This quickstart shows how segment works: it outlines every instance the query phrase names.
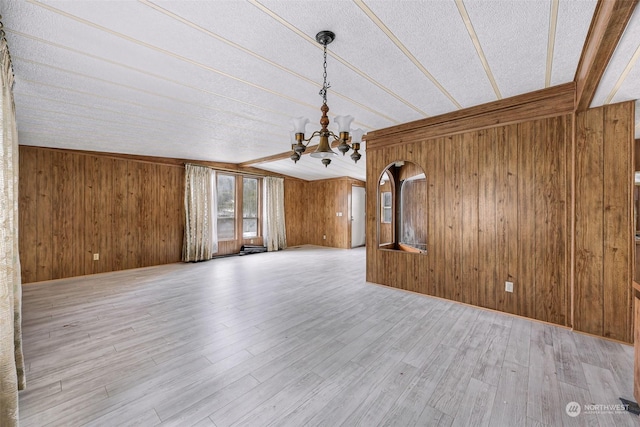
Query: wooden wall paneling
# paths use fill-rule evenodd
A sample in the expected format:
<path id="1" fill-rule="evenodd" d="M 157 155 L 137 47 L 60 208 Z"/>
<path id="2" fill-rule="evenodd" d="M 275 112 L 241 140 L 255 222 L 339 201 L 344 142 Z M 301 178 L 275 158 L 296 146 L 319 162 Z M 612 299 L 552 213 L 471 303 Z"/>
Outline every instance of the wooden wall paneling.
<path id="1" fill-rule="evenodd" d="M 462 135 L 455 135 L 443 139 L 444 145 L 444 167 L 445 175 L 444 192 L 445 196 L 444 205 L 445 210 L 444 227 L 444 240 L 446 244 L 444 248 L 444 281 L 446 285 L 443 296 L 448 299 L 461 301 L 461 236 L 461 195 L 460 185 L 461 169 L 460 164 Z"/>
<path id="2" fill-rule="evenodd" d="M 52 160 L 52 209 L 51 213 L 52 219 L 52 249 L 53 253 L 51 278 L 60 278 L 81 275 L 84 271 L 75 271 L 75 265 L 83 265 L 81 245 L 74 241 L 74 225 L 73 210 L 75 205 L 74 196 L 74 186 L 73 155 L 63 152 L 50 152 Z M 80 257 L 76 259 L 79 251 Z"/>
<path id="3" fill-rule="evenodd" d="M 505 251 L 509 237 L 506 228 L 506 190 L 505 186 L 507 181 L 505 170 L 507 167 L 506 148 L 505 127 L 496 127 L 493 133 L 492 150 L 494 151 L 495 165 L 495 241 L 495 283 L 493 291 L 494 293 L 493 297 L 495 309 L 505 311 L 505 299 L 514 294 L 505 292 L 505 282 L 507 279 L 507 259 Z"/>
<path id="4" fill-rule="evenodd" d="M 167 206 L 170 202 L 168 198 L 167 186 L 169 181 L 168 176 L 168 168 L 158 166 L 157 175 L 158 173 L 158 233 L 158 254 L 157 263 L 162 264 L 166 264 L 168 261 L 167 251 L 169 237 L 168 232 L 170 227 Z"/>
<path id="5" fill-rule="evenodd" d="M 427 235 L 424 242 L 429 242 L 429 234 L 431 231 L 429 228 L 429 201 L 429 188 L 430 172 L 427 168 L 428 162 L 426 158 L 428 157 L 427 148 L 425 144 L 416 143 L 412 145 L 410 154 L 413 155 L 417 163 L 425 174 L 426 180 L 424 187 L 424 195 L 421 202 L 424 207 L 423 223 L 426 229 Z M 429 248 L 427 245 L 427 254 L 419 256 L 412 257 L 413 261 L 413 273 L 416 281 L 415 292 L 427 293 L 429 289 Z M 462 149 L 462 141 L 461 148 Z"/>
<path id="6" fill-rule="evenodd" d="M 157 246 L 154 240 L 156 233 L 156 225 L 154 222 L 155 203 L 154 179 L 155 165 L 152 164 L 140 163 L 141 193 L 141 200 L 140 215 L 137 221 L 137 225 L 140 229 L 141 247 L 141 266 L 148 266 L 153 265 Z"/>
<path id="7" fill-rule="evenodd" d="M 335 215 L 339 210 L 341 205 L 339 198 L 342 188 L 340 181 L 331 181 L 324 184 L 325 192 L 325 201 L 328 202 L 324 204 L 325 214 L 325 230 L 327 234 L 326 246 L 335 247 L 341 247 L 342 240 L 341 238 L 339 217 Z M 331 200 L 332 196 L 336 197 L 332 204 Z"/>
<path id="8" fill-rule="evenodd" d="M 158 165 L 109 156 L 91 155 L 74 151 L 20 146 L 19 202 L 20 206 L 20 243 L 23 283 L 47 280 L 180 261 L 183 224 L 182 202 L 184 169 L 171 165 Z M 93 261 L 93 253 L 99 253 L 99 260 Z M 174 255 L 169 257 L 169 247 Z"/>
<path id="9" fill-rule="evenodd" d="M 547 257 L 552 256 L 547 247 L 547 236 L 546 229 L 550 214 L 546 195 L 548 191 L 546 182 L 551 174 L 549 160 L 546 155 L 547 128 L 545 120 L 537 120 L 533 122 L 532 157 L 533 162 L 532 201 L 532 237 L 534 250 L 532 254 L 532 279 L 535 289 L 535 301 L 533 305 L 533 317 L 542 320 L 548 315 L 549 305 L 553 303 L 550 283 L 545 282 L 548 278 L 548 267 Z"/>
<path id="10" fill-rule="evenodd" d="M 348 249 L 350 245 L 346 238 L 349 234 L 347 221 L 349 212 L 348 205 L 348 201 L 350 194 L 350 183 L 345 179 L 339 179 L 334 184 L 335 192 L 333 197 L 337 196 L 335 210 L 330 213 L 331 217 L 334 221 L 334 227 L 333 232 L 335 236 L 335 246 L 333 247 Z M 339 212 L 342 216 L 336 216 Z"/>
<path id="11" fill-rule="evenodd" d="M 112 203 L 111 230 L 111 240 L 110 244 L 111 252 L 111 271 L 122 270 L 127 268 L 127 234 L 129 229 L 128 218 L 128 167 L 132 162 L 114 159 L 108 159 L 111 166 L 113 188 L 111 192 Z M 159 207 L 165 206 L 160 203 Z"/>
<path id="12" fill-rule="evenodd" d="M 178 222 L 170 228 L 169 233 L 171 237 L 167 255 L 169 263 L 178 262 L 181 260 L 185 218 L 184 203 L 184 179 L 185 173 L 184 168 L 180 167 L 169 168 L 170 183 L 169 181 L 170 202 L 167 206 L 168 225 L 172 225 L 172 218 L 177 218 Z"/>
<path id="13" fill-rule="evenodd" d="M 26 147 L 19 147 L 19 250 L 20 258 L 22 283 L 36 282 L 37 278 L 37 272 L 38 266 L 37 259 L 38 245 L 37 228 L 38 216 L 37 203 L 39 198 L 37 185 L 38 181 L 38 172 L 37 161 L 38 153 L 37 149 Z"/>
<path id="14" fill-rule="evenodd" d="M 94 206 L 93 210 L 94 216 L 94 237 L 96 245 L 96 252 L 99 253 L 99 261 L 93 261 L 94 273 L 99 273 L 113 271 L 114 255 L 114 251 L 112 245 L 112 241 L 114 233 L 112 227 L 114 220 L 113 192 L 114 184 L 113 180 L 114 174 L 113 168 L 114 164 L 111 159 L 99 156 L 94 156 L 94 163 L 95 167 L 94 176 L 94 186 L 95 196 L 93 200 Z"/>
<path id="15" fill-rule="evenodd" d="M 300 236 L 300 244 L 308 244 L 314 241 L 315 237 L 317 234 L 317 230 L 313 230 L 315 226 L 312 220 L 314 218 L 315 212 L 311 212 L 311 188 L 308 183 L 304 182 L 299 187 L 300 194 L 298 199 L 300 204 L 299 213 L 298 213 L 301 223 L 300 232 L 302 233 Z"/>
<path id="16" fill-rule="evenodd" d="M 608 105 L 604 110 L 603 149 L 603 171 L 604 181 L 603 185 L 605 205 L 603 216 L 604 227 L 603 268 L 604 282 L 603 316 L 604 336 L 620 340 L 630 340 L 632 336 L 630 327 L 632 317 L 632 285 L 633 248 L 635 244 L 632 225 L 633 163 L 633 114 L 628 114 L 629 103 Z"/>
<path id="17" fill-rule="evenodd" d="M 603 212 L 604 208 L 603 189 L 603 112 L 601 108 L 577 114 L 576 151 L 575 173 L 576 177 L 575 214 L 575 264 L 574 307 L 574 329 L 602 336 L 603 332 L 603 281 L 603 229 L 604 223 Z"/>
<path id="18" fill-rule="evenodd" d="M 72 276 L 78 276 L 88 274 L 85 268 L 88 255 L 86 248 L 86 229 L 91 220 L 86 215 L 86 211 L 84 207 L 86 202 L 85 195 L 86 190 L 85 179 L 86 168 L 84 156 L 71 152 L 69 155 L 71 159 L 72 165 L 71 171 L 74 190 L 72 216 L 73 214 L 73 235 L 74 247 L 71 249 L 75 251 L 74 261 L 75 267 Z"/>
<path id="19" fill-rule="evenodd" d="M 365 275 L 367 281 L 377 283 L 384 283 L 379 279 L 378 272 L 379 268 L 378 263 L 379 259 L 378 252 L 379 239 L 378 234 L 378 223 L 379 219 L 378 215 L 378 198 L 379 176 L 382 172 L 382 168 L 377 165 L 384 160 L 380 154 L 380 150 L 376 150 L 374 155 L 369 155 L 375 152 L 368 149 L 366 159 L 366 173 L 365 198 L 366 212 L 365 233 L 367 237 L 365 242 L 366 258 L 366 271 Z"/>
<path id="20" fill-rule="evenodd" d="M 503 194 L 506 202 L 503 210 L 505 226 L 505 234 L 508 236 L 505 242 L 503 261 L 506 266 L 506 274 L 503 279 L 516 283 L 518 274 L 518 219 L 519 215 L 518 196 L 518 142 L 519 138 L 518 129 L 518 125 L 510 125 L 505 128 L 505 149 L 504 156 L 506 163 L 505 175 L 503 175 L 504 185 Z M 506 293 L 502 294 L 505 296 L 503 308 L 506 312 L 516 313 L 518 296 Z M 522 289 L 518 289 L 519 294 L 522 294 Z"/>
<path id="21" fill-rule="evenodd" d="M 93 207 L 94 209 L 94 198 L 96 197 L 94 187 L 94 178 L 95 172 L 93 160 L 94 156 L 82 156 L 82 160 L 84 172 L 84 189 L 85 197 L 83 206 L 85 222 L 84 237 L 85 243 L 83 261 L 85 274 L 93 274 L 94 270 L 92 254 L 94 253 L 97 246 L 95 240 L 94 232 L 95 228 Z"/>
<path id="22" fill-rule="evenodd" d="M 324 188 L 321 183 L 315 182 L 311 182 L 309 188 L 309 193 L 314 195 L 314 197 L 308 197 L 306 201 L 307 203 L 306 216 L 308 223 L 308 242 L 315 245 L 324 246 L 325 242 L 322 236 L 326 234 L 325 225 L 323 219 L 325 215 L 324 209 L 325 205 L 324 203 L 318 203 L 318 200 L 324 200 L 325 197 Z"/>
<path id="23" fill-rule="evenodd" d="M 461 215 L 462 219 L 461 276 L 464 284 L 460 300 L 465 303 L 478 305 L 478 273 L 479 269 L 478 238 L 479 234 L 478 229 L 479 219 L 478 206 L 479 194 L 478 177 L 479 153 L 477 140 L 474 133 L 465 133 L 462 138 L 461 159 L 462 181 L 461 185 L 462 211 Z"/>
<path id="24" fill-rule="evenodd" d="M 558 140 L 553 119 L 535 121 L 535 132 L 534 149 L 535 169 L 534 210 L 535 214 L 534 225 L 534 237 L 535 241 L 534 266 L 536 296 L 535 305 L 535 318 L 559 324 L 564 324 L 564 314 L 562 310 L 564 306 L 564 288 L 560 285 L 557 271 L 563 268 L 563 259 L 564 251 L 559 250 L 557 243 L 558 236 L 563 234 L 562 220 L 559 214 L 562 209 L 563 198 L 558 160 L 563 152 L 563 140 Z"/>
<path id="25" fill-rule="evenodd" d="M 517 195 L 516 168 L 517 153 L 514 147 L 516 140 L 512 136 L 514 125 L 496 129 L 496 138 L 494 142 L 496 153 L 496 269 L 497 283 L 495 289 L 496 309 L 512 313 L 515 309 L 515 297 L 513 293 L 506 292 L 502 283 L 508 280 L 514 282 L 512 260 L 513 256 L 510 252 L 517 249 Z"/>
<path id="26" fill-rule="evenodd" d="M 53 184 L 51 179 L 52 171 L 52 160 L 49 152 L 37 151 L 37 224 L 37 261 L 36 280 L 49 280 L 52 276 L 53 251 L 52 232 L 52 198 Z"/>
<path id="27" fill-rule="evenodd" d="M 443 210 L 444 194 L 443 179 L 444 175 L 443 152 L 443 146 L 442 139 L 428 140 L 430 163 L 427 169 L 431 175 L 429 182 L 429 206 L 427 214 L 429 215 L 430 222 L 428 228 L 430 230 L 429 234 L 428 249 L 430 278 L 429 279 L 432 295 L 440 296 L 444 294 L 443 273 L 442 273 L 444 258 L 443 254 L 444 244 L 443 240 L 444 234 L 444 215 Z"/>
<path id="28" fill-rule="evenodd" d="M 551 214 L 547 229 L 547 246 L 553 255 L 547 257 L 548 262 L 552 269 L 549 275 L 549 282 L 553 288 L 552 299 L 550 303 L 551 315 L 545 320 L 562 325 L 568 325 L 569 313 L 566 309 L 567 291 L 569 275 L 566 266 L 566 259 L 569 236 L 566 221 L 567 210 L 569 205 L 569 190 L 566 186 L 566 166 L 569 161 L 566 156 L 566 146 L 568 142 L 565 137 L 565 129 L 569 124 L 564 115 L 546 120 L 550 125 L 550 138 L 546 144 L 547 155 L 550 160 L 553 173 L 548 183 L 548 188 Z"/>
<path id="29" fill-rule="evenodd" d="M 535 227 L 535 152 L 534 148 L 535 130 L 533 121 L 519 124 L 518 157 L 518 238 L 518 270 L 517 279 L 514 283 L 514 293 L 517 292 L 517 314 L 532 318 L 535 316 L 536 292 L 535 273 Z"/>
<path id="30" fill-rule="evenodd" d="M 565 121 L 564 136 L 566 145 L 565 156 L 565 183 L 567 205 L 564 222 L 566 229 L 565 260 L 565 273 L 566 277 L 565 292 L 566 297 L 565 300 L 566 325 L 573 328 L 574 292 L 575 243 L 575 145 L 575 134 L 576 130 L 575 121 L 575 115 L 565 115 Z"/>
<path id="31" fill-rule="evenodd" d="M 319 225 L 319 229 L 315 236 L 320 245 L 325 246 L 329 246 L 334 237 L 329 228 L 329 221 L 333 221 L 331 214 L 333 209 L 331 208 L 329 199 L 330 191 L 326 182 L 318 181 L 313 188 L 318 190 L 321 197 L 319 198 L 309 197 L 311 209 L 315 212 L 314 223 Z M 312 190 L 311 195 L 316 193 Z"/>
<path id="32" fill-rule="evenodd" d="M 127 170 L 127 231 L 126 236 L 127 254 L 125 262 L 125 268 L 134 268 L 143 266 L 142 254 L 143 252 L 143 244 L 142 229 L 139 224 L 140 218 L 142 214 L 142 202 L 144 190 L 142 183 L 142 167 L 143 163 L 130 161 Z"/>
<path id="33" fill-rule="evenodd" d="M 496 152 L 494 146 L 496 135 L 496 129 L 489 129 L 478 132 L 479 168 L 479 198 L 478 202 L 479 210 L 479 273 L 478 306 L 496 309 L 495 293 L 496 289 L 496 220 Z"/>
<path id="34" fill-rule="evenodd" d="M 165 225 L 164 217 L 166 210 L 161 208 L 159 204 L 163 201 L 164 196 L 162 187 L 164 181 L 162 172 L 163 166 L 155 164 L 157 165 L 153 165 L 152 176 L 153 177 L 152 186 L 155 198 L 154 202 L 154 207 L 152 211 L 152 220 L 155 226 L 153 229 L 153 234 L 154 248 L 152 262 L 150 265 L 155 265 L 164 263 L 164 239 L 163 237 Z"/>
<path id="35" fill-rule="evenodd" d="M 307 234 L 305 228 L 307 223 L 304 216 L 306 203 L 304 203 L 304 195 L 307 193 L 306 188 L 306 181 L 291 179 L 284 179 L 284 190 L 285 222 L 288 246 L 297 246 L 305 243 Z"/>

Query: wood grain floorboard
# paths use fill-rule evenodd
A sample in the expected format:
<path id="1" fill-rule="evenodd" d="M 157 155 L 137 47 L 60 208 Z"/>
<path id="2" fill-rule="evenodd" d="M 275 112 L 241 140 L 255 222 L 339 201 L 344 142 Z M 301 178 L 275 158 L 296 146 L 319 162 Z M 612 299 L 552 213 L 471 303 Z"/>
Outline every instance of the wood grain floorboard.
<path id="1" fill-rule="evenodd" d="M 613 426 L 640 426 L 640 419 L 626 412 L 594 410 L 592 405 L 617 403 L 619 397 L 633 399 L 633 347 L 541 323 L 365 282 L 365 249 L 343 250 L 304 246 L 273 253 L 223 258 L 196 264 L 174 264 L 24 285 L 23 291 L 24 347 L 28 388 L 20 393 L 21 426 L 294 426 Z M 569 402 L 579 402 L 584 412 L 571 418 L 564 409 Z"/>

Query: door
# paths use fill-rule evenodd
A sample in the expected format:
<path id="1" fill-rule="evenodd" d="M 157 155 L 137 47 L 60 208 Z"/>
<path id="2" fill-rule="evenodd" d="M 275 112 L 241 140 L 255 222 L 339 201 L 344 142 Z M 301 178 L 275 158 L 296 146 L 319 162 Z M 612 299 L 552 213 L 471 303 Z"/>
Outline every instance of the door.
<path id="1" fill-rule="evenodd" d="M 351 235 L 352 237 L 351 248 L 353 248 L 365 245 L 365 187 L 352 186 L 351 220 Z"/>

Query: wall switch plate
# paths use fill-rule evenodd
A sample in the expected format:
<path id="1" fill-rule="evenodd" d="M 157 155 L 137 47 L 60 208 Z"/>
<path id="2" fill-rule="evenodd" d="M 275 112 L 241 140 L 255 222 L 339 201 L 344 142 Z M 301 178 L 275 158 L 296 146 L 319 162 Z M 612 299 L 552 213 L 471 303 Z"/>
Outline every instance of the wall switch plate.
<path id="1" fill-rule="evenodd" d="M 505 291 L 508 292 L 513 292 L 513 282 L 507 281 L 505 283 Z"/>
<path id="2" fill-rule="evenodd" d="M 323 239 L 326 240 L 326 235 L 323 235 Z"/>
<path id="3" fill-rule="evenodd" d="M 95 261 L 99 260 L 99 253 L 94 253 L 93 256 L 93 260 Z"/>

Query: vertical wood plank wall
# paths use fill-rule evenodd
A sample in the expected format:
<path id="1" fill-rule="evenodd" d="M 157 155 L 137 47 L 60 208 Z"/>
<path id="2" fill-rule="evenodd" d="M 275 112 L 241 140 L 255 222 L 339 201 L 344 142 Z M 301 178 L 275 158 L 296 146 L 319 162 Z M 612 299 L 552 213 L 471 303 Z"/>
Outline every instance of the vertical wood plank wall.
<path id="1" fill-rule="evenodd" d="M 20 146 L 19 201 L 20 252 L 23 283 L 155 265 L 180 261 L 183 230 L 184 171 L 182 167 L 155 164 L 32 147 Z M 93 253 L 99 253 L 99 260 L 93 261 Z"/>
<path id="2" fill-rule="evenodd" d="M 576 119 L 575 256 L 575 285 L 574 328 L 581 331 L 625 341 L 631 341 L 632 307 L 632 287 L 634 258 L 633 201 L 634 139 L 634 103 L 621 103 L 593 109 L 578 114 Z"/>
<path id="3" fill-rule="evenodd" d="M 577 330 L 628 342 L 632 341 L 631 286 L 633 270 L 633 102 L 628 102 L 594 109 L 580 114 L 562 114 L 433 138 L 423 137 L 414 127 L 414 137 L 398 132 L 389 143 L 367 144 L 367 236 L 376 236 L 367 243 L 367 280 L 562 325 L 572 326 Z M 426 171 L 429 193 L 424 203 L 429 231 L 426 256 L 377 248 L 377 205 L 378 178 L 387 165 L 398 160 L 414 161 Z M 514 282 L 514 293 L 505 292 L 505 281 Z M 571 252 L 575 238 L 575 261 Z"/>
<path id="4" fill-rule="evenodd" d="M 37 147 L 20 146 L 19 199 L 20 252 L 23 284 L 33 282 L 170 263 L 180 261 L 184 226 L 184 167 L 178 162 L 165 164 Z M 363 182 L 347 178 L 311 182 L 288 178 L 285 182 L 285 208 L 288 246 L 311 244 L 349 249 L 351 241 L 349 222 L 352 184 L 364 186 Z M 240 236 L 237 240 L 220 241 L 217 255 L 237 254 L 243 244 L 263 244 L 262 238 L 244 239 Z M 99 253 L 99 260 L 93 261 L 93 253 Z M 336 212 L 343 212 L 343 216 L 336 218 Z"/>
<path id="5" fill-rule="evenodd" d="M 429 188 L 426 210 L 428 221 L 427 255 L 411 254 L 380 250 L 373 245 L 368 246 L 368 281 L 386 284 L 393 283 L 405 289 L 564 325 L 567 324 L 568 273 L 566 260 L 569 254 L 565 241 L 569 229 L 567 208 L 571 193 L 567 183 L 566 159 L 572 143 L 563 130 L 571 124 L 571 115 L 562 116 L 421 141 L 368 152 L 368 212 L 375 212 L 376 178 L 386 165 L 397 160 L 407 160 L 419 164 L 425 171 Z M 376 215 L 369 215 L 368 233 L 375 233 Z M 514 293 L 504 292 L 504 281 L 514 281 Z M 398 281 L 398 273 L 407 270 L 406 277 Z"/>
<path id="6" fill-rule="evenodd" d="M 331 179 L 314 181 L 303 181 L 292 179 L 285 179 L 285 219 L 287 230 L 287 242 L 288 246 L 307 244 L 347 249 L 351 248 L 351 229 L 350 225 L 351 197 L 352 185 L 364 186 L 364 182 L 350 178 Z M 342 212 L 342 216 L 336 216 L 338 212 Z"/>

